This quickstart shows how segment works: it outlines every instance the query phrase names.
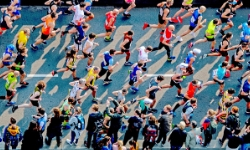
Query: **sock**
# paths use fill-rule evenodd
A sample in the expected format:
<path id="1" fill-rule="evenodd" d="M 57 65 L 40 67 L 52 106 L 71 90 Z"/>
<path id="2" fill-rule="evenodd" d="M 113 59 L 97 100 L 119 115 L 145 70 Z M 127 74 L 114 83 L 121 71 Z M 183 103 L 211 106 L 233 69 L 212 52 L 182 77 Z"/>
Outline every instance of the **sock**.
<path id="1" fill-rule="evenodd" d="M 125 13 L 126 14 L 128 14 L 127 10 Z"/>
<path id="2" fill-rule="evenodd" d="M 244 77 L 240 77 L 241 81 L 243 78 Z"/>
<path id="3" fill-rule="evenodd" d="M 111 72 L 108 71 L 106 75 L 105 81 L 106 80 L 108 80 L 110 75 L 111 75 Z"/>
<path id="4" fill-rule="evenodd" d="M 179 106 L 180 108 L 180 104 L 178 103 L 174 106 L 173 111 L 174 113 L 175 111 Z"/>
<path id="5" fill-rule="evenodd" d="M 54 74 L 57 74 L 57 71 L 54 71 Z"/>
<path id="6" fill-rule="evenodd" d="M 67 31 L 63 31 L 63 35 L 64 34 L 70 33 Z"/>
<path id="7" fill-rule="evenodd" d="M 33 47 L 37 46 L 34 44 L 36 43 L 32 44 Z"/>
<path id="8" fill-rule="evenodd" d="M 147 27 L 150 27 L 150 24 L 148 24 Z"/>

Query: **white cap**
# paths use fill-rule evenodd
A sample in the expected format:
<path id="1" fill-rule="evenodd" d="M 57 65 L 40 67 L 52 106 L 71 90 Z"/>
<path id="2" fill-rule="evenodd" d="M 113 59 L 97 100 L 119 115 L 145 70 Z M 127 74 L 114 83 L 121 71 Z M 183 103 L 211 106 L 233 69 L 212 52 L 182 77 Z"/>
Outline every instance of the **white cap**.
<path id="1" fill-rule="evenodd" d="M 185 63 L 181 63 L 179 66 L 181 67 L 179 68 L 187 68 L 188 66 L 189 65 Z"/>
<path id="2" fill-rule="evenodd" d="M 201 50 L 196 48 L 194 48 L 193 51 L 196 55 L 201 53 Z"/>

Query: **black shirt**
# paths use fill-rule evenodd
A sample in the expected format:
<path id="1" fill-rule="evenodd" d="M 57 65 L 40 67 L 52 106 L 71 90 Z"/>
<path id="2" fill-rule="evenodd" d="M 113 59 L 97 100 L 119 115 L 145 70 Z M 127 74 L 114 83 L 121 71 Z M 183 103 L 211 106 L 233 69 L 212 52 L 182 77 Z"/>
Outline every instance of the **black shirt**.
<path id="1" fill-rule="evenodd" d="M 23 64 L 25 61 L 25 56 L 23 56 L 20 54 L 19 54 L 16 59 L 15 62 L 15 64 L 19 65 L 23 65 Z"/>

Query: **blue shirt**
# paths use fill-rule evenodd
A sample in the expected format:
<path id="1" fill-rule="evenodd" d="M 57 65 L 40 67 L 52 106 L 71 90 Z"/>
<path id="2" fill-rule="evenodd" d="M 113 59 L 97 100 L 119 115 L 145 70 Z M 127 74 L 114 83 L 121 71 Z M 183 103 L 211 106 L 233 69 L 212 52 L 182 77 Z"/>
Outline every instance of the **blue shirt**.
<path id="1" fill-rule="evenodd" d="M 75 26 L 79 34 L 78 38 L 76 39 L 79 41 L 81 41 L 84 37 L 85 33 L 83 29 L 82 25 L 78 25 L 80 26 Z"/>
<path id="2" fill-rule="evenodd" d="M 102 68 L 107 69 L 108 69 L 109 66 L 113 66 L 113 59 L 111 55 L 110 57 L 109 51 L 105 51 L 107 52 L 104 52 L 104 60 L 101 64 Z"/>
<path id="3" fill-rule="evenodd" d="M 250 89 L 250 83 L 249 85 L 248 80 L 245 80 L 244 85 L 243 83 L 242 91 L 246 93 L 249 93 Z"/>
<path id="4" fill-rule="evenodd" d="M 247 23 L 246 22 L 242 24 L 243 36 L 242 35 L 241 39 L 243 42 L 247 42 L 250 40 L 245 39 L 246 36 L 250 36 L 250 28 L 249 28 Z"/>
<path id="5" fill-rule="evenodd" d="M 131 81 L 132 79 L 137 77 L 136 72 L 139 70 L 141 70 L 138 66 L 137 64 L 133 69 L 134 70 L 130 73 L 130 77 Z"/>
<path id="6" fill-rule="evenodd" d="M 87 2 L 91 4 L 85 8 L 87 9 L 85 10 L 90 11 L 91 10 L 92 2 L 92 0 L 86 0 L 83 2 L 87 3 Z"/>
<path id="7" fill-rule="evenodd" d="M 221 80 L 224 78 L 226 72 L 226 68 L 222 68 L 221 65 L 223 64 L 220 64 L 217 71 L 217 77 L 220 81 Z"/>
<path id="8" fill-rule="evenodd" d="M 185 63 L 188 64 L 189 64 L 190 60 L 190 59 L 194 57 L 193 51 L 189 51 L 191 52 L 188 52 L 188 54 L 185 60 Z"/>
<path id="9" fill-rule="evenodd" d="M 199 16 L 203 16 L 197 11 L 200 9 L 196 9 L 192 15 L 192 16 L 190 20 L 190 26 L 195 27 L 197 26 Z"/>

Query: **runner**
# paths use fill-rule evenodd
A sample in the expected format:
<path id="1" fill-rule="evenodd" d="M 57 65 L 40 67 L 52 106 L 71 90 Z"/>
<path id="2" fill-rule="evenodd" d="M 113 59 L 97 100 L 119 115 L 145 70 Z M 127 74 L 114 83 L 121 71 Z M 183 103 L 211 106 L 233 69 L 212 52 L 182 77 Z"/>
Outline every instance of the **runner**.
<path id="1" fill-rule="evenodd" d="M 134 70 L 131 71 L 129 77 L 130 75 L 130 78 L 129 83 L 124 86 L 124 87 L 122 88 L 127 90 L 130 86 L 131 88 L 131 90 L 135 93 L 139 90 L 139 86 L 142 82 L 143 83 L 144 80 L 143 79 L 147 76 L 145 75 L 146 74 L 142 75 L 144 71 L 145 72 L 146 70 L 146 68 L 143 68 L 143 66 L 144 64 L 139 62 L 137 63 L 136 63 L 130 67 Z"/>
<path id="2" fill-rule="evenodd" d="M 96 102 L 100 100 L 100 99 L 96 97 L 96 94 L 98 87 L 99 86 L 95 85 L 95 82 L 99 77 L 100 68 L 98 67 L 92 66 L 94 67 L 89 67 L 88 69 L 88 73 L 86 79 L 85 88 L 84 86 L 83 90 L 87 90 L 86 91 L 90 89 L 92 92 L 93 100 L 91 101 L 96 101 Z"/>
<path id="3" fill-rule="evenodd" d="M 6 82 L 5 86 L 6 94 L 7 92 L 6 96 L 0 96 L 0 99 L 5 99 L 9 101 L 7 103 L 6 106 L 11 106 L 15 104 L 16 103 L 11 101 L 12 99 L 15 95 L 17 90 L 16 91 L 17 77 L 21 74 L 17 71 L 15 71 L 13 72 L 8 73 L 8 74 L 5 78 Z"/>
<path id="4" fill-rule="evenodd" d="M 192 80 L 192 81 L 188 83 L 187 91 L 186 94 L 185 94 L 183 99 L 175 103 L 173 107 L 172 106 L 173 110 L 172 110 L 174 115 L 175 117 L 175 110 L 186 103 L 188 100 L 195 99 L 194 97 L 196 90 L 196 89 L 200 89 L 201 87 L 201 81 L 196 80 Z"/>
<path id="5" fill-rule="evenodd" d="M 117 51 L 116 50 L 115 55 L 123 54 L 126 53 L 126 60 L 124 64 L 126 66 L 130 66 L 134 63 L 129 62 L 130 55 L 131 55 L 130 51 L 130 47 L 133 40 L 133 38 L 134 32 L 132 31 L 126 31 L 128 32 L 124 32 L 124 36 L 123 41 L 120 45 L 121 51 Z"/>
<path id="6" fill-rule="evenodd" d="M 247 80 L 245 80 L 238 96 L 233 99 L 232 102 L 234 103 L 238 102 L 242 99 L 244 99 L 246 102 L 246 112 L 244 113 L 250 114 L 250 94 L 249 96 L 250 90 L 250 76 L 248 76 Z"/>
<path id="7" fill-rule="evenodd" d="M 97 35 L 97 37 L 105 37 L 104 40 L 106 42 L 110 42 L 114 40 L 111 38 L 111 34 L 113 33 L 116 28 L 116 26 L 114 25 L 116 21 L 116 18 L 119 13 L 119 10 L 117 9 L 112 10 L 114 11 L 110 11 L 105 14 L 106 16 L 105 24 L 104 25 L 106 32 L 107 33 L 102 33 Z"/>
<path id="8" fill-rule="evenodd" d="M 183 33 L 179 36 L 176 37 L 176 39 L 180 42 L 184 40 L 181 38 L 188 34 L 190 33 L 194 39 L 196 36 L 195 32 L 202 28 L 203 27 L 203 23 L 207 22 L 205 18 L 202 22 L 202 14 L 206 11 L 206 7 L 201 5 L 199 9 L 195 8 L 194 8 L 190 10 L 189 10 L 192 14 L 192 16 L 190 20 L 190 25 L 188 30 Z"/>
<path id="9" fill-rule="evenodd" d="M 153 48 L 150 46 L 149 46 L 145 48 L 144 46 L 140 46 L 142 47 L 136 49 L 139 51 L 138 58 L 138 62 L 143 63 L 143 67 L 146 67 L 146 63 L 149 62 L 151 62 L 151 59 L 148 59 L 148 53 L 152 52 Z"/>
<path id="10" fill-rule="evenodd" d="M 201 53 L 201 50 L 196 48 L 192 49 L 194 50 L 188 52 L 186 59 L 185 58 L 184 63 L 188 64 L 188 67 L 186 68 L 186 72 L 184 76 L 182 76 L 182 78 L 185 78 L 185 76 L 189 76 L 189 75 L 193 74 L 194 68 L 193 66 L 192 66 L 195 61 L 195 60 L 197 56 L 197 55 Z"/>
<path id="11" fill-rule="evenodd" d="M 119 13 L 122 13 L 123 12 L 123 16 L 126 17 L 131 17 L 131 13 L 130 15 L 129 11 L 136 7 L 135 0 L 123 0 L 123 4 L 121 8 L 119 9 Z M 125 9 L 127 11 L 124 12 Z"/>
<path id="12" fill-rule="evenodd" d="M 22 49 L 21 49 L 17 56 L 17 57 L 13 63 L 12 64 L 10 70 L 6 71 L 0 75 L 0 79 L 1 78 L 6 75 L 10 72 L 14 72 L 15 70 L 19 72 L 20 74 L 20 83 L 22 86 L 26 86 L 30 83 L 24 81 L 24 79 L 26 75 L 26 74 L 23 69 L 24 69 L 25 65 L 24 66 L 25 60 L 25 59 L 28 55 L 27 56 L 28 49 L 26 48 Z"/>
<path id="13" fill-rule="evenodd" d="M 103 83 L 106 84 L 110 84 L 108 83 L 112 82 L 112 78 L 111 80 L 109 77 L 113 71 L 114 68 L 119 65 L 119 62 L 116 62 L 113 66 L 113 57 L 115 54 L 116 50 L 112 49 L 109 50 L 111 51 L 106 51 L 102 54 L 99 55 L 99 57 L 103 58 L 103 60 L 101 64 L 101 71 L 99 73 L 99 78 L 100 78 L 105 74 L 106 74 L 106 78 L 105 78 Z"/>
<path id="14" fill-rule="evenodd" d="M 230 58 L 229 53 L 228 55 L 228 51 L 236 49 L 239 47 L 240 47 L 240 45 L 236 45 L 231 47 L 229 47 L 230 43 L 231 38 L 232 40 L 233 34 L 230 32 L 229 32 L 223 37 L 222 41 L 219 46 L 219 49 L 216 49 L 215 52 L 204 54 L 202 57 L 203 59 L 207 57 L 208 56 L 221 56 L 225 57 L 225 61 L 227 61 L 228 62 Z"/>
<path id="15" fill-rule="evenodd" d="M 92 33 L 90 33 L 87 40 L 82 48 L 82 44 L 80 45 L 75 45 L 75 47 L 79 47 L 76 49 L 81 50 L 82 50 L 83 55 L 82 53 L 82 55 L 78 55 L 77 58 L 79 59 L 83 59 L 88 58 L 88 60 L 86 68 L 87 69 L 93 67 L 91 66 L 93 59 L 94 61 L 93 51 L 92 53 L 94 46 L 99 46 L 99 44 L 95 42 L 94 41 L 96 37 L 96 34 Z"/>
<path id="16" fill-rule="evenodd" d="M 25 28 L 19 32 L 17 36 L 16 47 L 16 48 L 19 53 L 20 49 L 21 49 L 25 48 L 29 38 L 30 34 L 30 29 L 29 28 Z"/>
<path id="17" fill-rule="evenodd" d="M 175 19 L 175 18 L 179 19 L 179 17 L 181 14 L 182 13 L 186 10 L 188 11 L 188 14 L 189 12 L 191 16 L 191 14 L 189 10 L 192 9 L 192 4 L 193 0 L 183 0 L 182 4 L 181 9 L 176 12 L 172 18 Z"/>
<path id="18" fill-rule="evenodd" d="M 243 6 L 242 0 L 235 0 L 231 1 L 233 0 L 229 0 L 224 3 L 223 4 L 220 8 L 216 10 L 217 13 L 222 14 L 222 10 L 224 9 L 228 2 L 232 2 L 233 4 L 234 11 L 231 12 L 233 13 L 231 14 L 236 15 L 236 10 Z"/>
<path id="19" fill-rule="evenodd" d="M 175 59 L 175 56 L 170 56 L 170 52 L 171 50 L 169 49 L 173 47 L 173 44 L 171 44 L 171 39 L 176 36 L 173 33 L 174 29 L 175 31 L 175 26 L 173 25 L 169 25 L 164 31 L 163 35 L 160 38 L 160 42 L 158 47 L 153 48 L 152 52 L 153 51 L 160 50 L 164 47 L 166 49 L 167 53 L 167 61 L 170 62 L 174 59 Z"/>
<path id="20" fill-rule="evenodd" d="M 128 93 L 129 92 L 125 89 L 121 89 L 123 90 L 113 91 L 112 93 L 113 95 L 117 97 L 118 98 L 116 98 L 119 103 L 119 104 L 123 104 L 125 101 L 126 100 L 125 97 Z"/>
<path id="21" fill-rule="evenodd" d="M 215 34 L 215 29 L 219 21 L 217 18 L 209 22 L 207 30 L 205 32 L 205 37 L 204 39 L 200 39 L 196 41 L 193 44 L 192 42 L 187 46 L 190 48 L 191 48 L 195 45 L 199 43 L 206 42 L 208 41 L 211 42 L 211 51 L 214 52 L 214 48 L 216 43 L 215 38 L 216 32 Z"/>
<path id="22" fill-rule="evenodd" d="M 44 21 L 44 24 L 42 28 L 42 33 L 40 39 L 36 40 L 36 42 L 32 44 L 31 43 L 31 48 L 34 50 L 38 50 L 38 45 L 42 43 L 45 43 L 46 45 L 46 40 L 47 40 L 57 35 L 55 34 L 61 30 L 56 28 L 55 27 L 55 21 L 57 20 L 58 16 L 58 14 L 57 14 L 53 12 L 49 15 L 45 16 L 40 20 Z"/>
<path id="23" fill-rule="evenodd" d="M 5 65 L 9 70 L 11 67 L 11 62 L 12 62 L 15 60 L 11 58 L 16 57 L 18 56 L 13 52 L 15 49 L 14 45 L 13 44 L 9 44 L 6 48 L 4 53 L 3 54 L 2 60 L 1 60 L 0 64 L 0 68 L 3 68 Z"/>
<path id="24" fill-rule="evenodd" d="M 12 21 L 17 20 L 21 18 L 21 13 L 20 12 L 21 8 L 20 4 L 20 0 L 11 0 L 10 5 L 10 7 L 13 7 L 14 9 L 12 13 L 13 14 L 12 18 L 16 18 Z"/>
<path id="25" fill-rule="evenodd" d="M 64 72 L 69 70 L 72 71 L 73 80 L 77 80 L 80 79 L 76 77 L 76 68 L 77 66 L 75 64 L 77 58 L 76 57 L 76 51 L 72 50 L 66 54 L 66 66 L 65 68 L 61 68 L 61 69 L 55 71 L 54 69 L 52 72 L 52 76 L 53 76 L 59 72 Z"/>
<path id="26" fill-rule="evenodd" d="M 12 23 L 13 23 L 13 19 L 11 17 L 14 10 L 12 7 L 7 7 L 7 10 L 2 9 L 4 8 L 1 9 L 2 13 L 1 21 L 0 26 L 0 36 L 7 30 L 13 28 Z"/>
<path id="27" fill-rule="evenodd" d="M 162 89 L 167 88 L 172 88 L 174 85 L 177 89 L 178 88 L 176 97 L 180 98 L 184 98 L 184 96 L 181 92 L 182 88 L 180 83 L 184 80 L 183 79 L 182 76 L 185 75 L 186 71 L 186 69 L 188 66 L 188 64 L 182 63 L 180 64 L 176 67 L 176 69 L 175 73 L 171 78 L 170 84 L 165 84 L 161 86 Z"/>
<path id="28" fill-rule="evenodd" d="M 80 100 L 88 94 L 85 91 L 84 95 L 81 95 L 81 94 L 85 87 L 86 81 L 85 79 L 80 79 L 76 81 L 74 81 L 69 83 L 69 85 L 73 87 L 70 91 L 68 100 L 72 99 L 73 100 L 72 105 L 75 106 L 76 104 L 80 104 L 83 102 Z"/>
<path id="29" fill-rule="evenodd" d="M 248 43 L 249 45 L 250 31 L 250 20 L 247 21 L 249 22 L 242 23 L 239 27 L 238 25 L 238 29 L 242 29 L 241 36 L 240 34 L 241 38 L 240 44 L 244 42 Z M 247 50 L 246 51 L 246 55 L 250 55 L 250 53 L 249 49 Z"/>
<path id="30" fill-rule="evenodd" d="M 171 20 L 171 18 L 167 18 L 170 12 L 170 6 L 174 5 L 173 4 L 173 0 L 166 0 L 166 2 L 162 2 L 157 4 L 157 7 L 161 8 L 160 9 L 158 16 L 158 24 L 156 25 L 157 24 L 152 24 L 144 23 L 143 28 L 144 31 L 147 27 L 156 28 L 160 28 L 162 29 L 160 33 L 162 35 L 164 33 L 166 26 L 167 25 L 169 20 Z"/>
<path id="31" fill-rule="evenodd" d="M 219 31 L 223 37 L 226 34 L 223 32 L 233 27 L 234 25 L 231 19 L 232 17 L 233 19 L 233 15 L 232 12 L 234 11 L 233 4 L 233 0 L 229 0 L 224 9 L 222 14 L 221 14 L 219 22 L 218 21 L 218 25 L 219 27 L 217 28 L 221 28 L 221 27 L 223 23 L 227 23 L 227 26 L 226 26 L 222 29 Z"/>
<path id="32" fill-rule="evenodd" d="M 93 1 L 99 1 L 97 0 L 85 0 L 84 3 L 85 3 L 84 14 L 84 15 L 88 17 L 85 18 L 85 22 L 87 22 L 93 19 L 94 19 L 94 14 L 91 12 L 90 12 L 92 5 Z"/>
<path id="33" fill-rule="evenodd" d="M 202 87 L 207 86 L 209 85 L 218 83 L 220 87 L 219 86 L 219 91 L 220 93 L 218 94 L 222 96 L 224 93 L 223 88 L 224 90 L 224 83 L 225 81 L 223 79 L 225 75 L 226 71 L 226 67 L 228 66 L 228 62 L 226 61 L 225 61 L 217 67 L 219 68 L 215 70 L 213 70 L 213 80 L 211 81 L 209 81 L 201 85 Z"/>
<path id="34" fill-rule="evenodd" d="M 72 5 L 62 13 L 65 15 L 70 14 L 72 14 L 71 10 L 75 11 L 74 10 L 74 6 L 78 5 L 78 3 L 79 5 L 82 0 L 70 0 L 65 2 L 67 3 L 65 4 Z"/>
<path id="35" fill-rule="evenodd" d="M 32 108 L 30 107 L 35 106 L 38 108 L 36 109 L 41 108 L 41 105 L 38 103 L 42 100 L 41 95 L 42 97 L 42 93 L 45 93 L 46 83 L 42 80 L 38 82 L 35 87 L 34 91 L 29 98 L 30 100 L 29 104 L 15 105 L 12 107 L 12 111 L 13 113 L 19 108 Z"/>

